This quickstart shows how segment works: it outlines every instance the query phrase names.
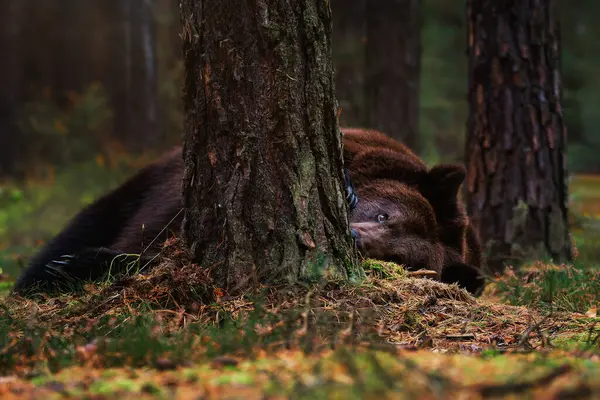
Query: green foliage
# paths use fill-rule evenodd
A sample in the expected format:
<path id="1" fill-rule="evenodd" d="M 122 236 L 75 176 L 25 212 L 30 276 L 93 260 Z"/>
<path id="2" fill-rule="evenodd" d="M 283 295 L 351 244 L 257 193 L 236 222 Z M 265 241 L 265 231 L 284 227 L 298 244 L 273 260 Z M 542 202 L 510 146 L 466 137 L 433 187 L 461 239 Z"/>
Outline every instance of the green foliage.
<path id="1" fill-rule="evenodd" d="M 224 310 L 218 314 L 216 323 L 206 320 L 189 323 L 182 329 L 168 330 L 164 320 L 144 310 L 153 308 L 150 304 L 140 303 L 130 308 L 131 313 L 107 315 L 72 326 L 63 323 L 52 329 L 40 321 L 34 323 L 37 317 L 33 314 L 28 318 L 18 317 L 5 305 L 0 304 L 0 351 L 0 374 L 6 375 L 15 370 L 44 371 L 55 373 L 66 366 L 78 364 L 77 348 L 92 343 L 101 367 L 106 368 L 125 365 L 135 367 L 157 364 L 161 358 L 167 357 L 171 363 L 178 365 L 210 359 L 226 354 L 236 354 L 255 355 L 271 345 L 290 339 L 291 331 L 301 328 L 299 324 L 300 311 L 277 315 L 262 307 L 264 300 L 260 295 L 250 299 L 256 306 L 246 315 L 241 317 Z M 67 302 L 76 300 L 63 297 L 53 301 Z"/>
<path id="2" fill-rule="evenodd" d="M 406 272 L 404 268 L 396 263 L 390 262 L 385 262 L 373 259 L 364 260 L 363 265 L 365 272 L 370 274 L 381 279 L 400 279 L 406 276 Z"/>
<path id="3" fill-rule="evenodd" d="M 466 129 L 467 108 L 466 95 L 467 86 L 466 29 L 466 15 L 464 2 L 449 2 L 441 0 L 429 0 L 423 2 L 421 37 L 422 42 L 420 92 L 420 124 L 422 147 L 422 157 L 430 164 L 441 162 L 455 162 L 462 158 Z"/>
<path id="4" fill-rule="evenodd" d="M 538 262 L 521 268 L 517 272 L 511 269 L 494 281 L 498 293 L 511 305 L 520 305 L 540 307 L 547 309 L 556 309 L 561 311 L 584 312 L 597 305 L 600 298 L 600 269 L 594 265 L 590 266 L 581 264 L 569 265 L 555 265 Z"/>
<path id="5" fill-rule="evenodd" d="M 509 304 L 531 306 L 570 311 L 584 312 L 599 305 L 600 297 L 600 207 L 600 180 L 598 176 L 577 176 L 570 179 L 570 225 L 576 258 L 574 265 L 554 265 L 548 260 L 538 260 L 529 262 L 515 270 L 510 270 L 501 276 L 493 280 L 495 292 Z"/>
<path id="6" fill-rule="evenodd" d="M 11 289 L 12 289 L 13 283 L 8 281 L 4 282 L 0 282 L 0 298 L 2 298 L 6 295 L 9 294 Z"/>
<path id="7" fill-rule="evenodd" d="M 54 166 L 58 166 L 85 161 L 96 155 L 99 149 L 102 149 L 112 129 L 112 123 L 113 113 L 111 109 L 109 100 L 101 84 L 97 83 L 92 83 L 84 89 L 82 93 L 68 93 L 68 106 L 60 107 L 54 100 L 45 96 L 25 104 L 22 109 L 19 124 L 21 131 L 28 139 L 30 157 L 37 163 L 47 163 Z"/>
<path id="8" fill-rule="evenodd" d="M 529 387 L 539 390 L 546 374 L 572 373 L 574 378 L 593 383 L 600 371 L 595 363 L 587 363 L 563 352 L 551 355 L 545 352 L 525 355 L 501 353 L 492 349 L 483 353 L 481 357 L 456 354 L 437 354 L 426 349 L 400 352 L 391 346 L 368 347 L 369 337 L 360 336 L 361 344 L 348 341 L 336 342 L 334 348 L 315 331 L 327 323 L 316 317 L 324 311 L 334 311 L 328 289 L 320 293 L 327 298 L 328 307 L 303 308 L 300 303 L 295 308 L 285 310 L 271 300 L 266 304 L 264 293 L 230 304 L 219 303 L 207 305 L 202 311 L 190 310 L 158 314 L 150 312 L 152 305 L 129 304 L 120 312 L 114 309 L 97 317 L 72 318 L 60 313 L 77 298 L 60 297 L 24 307 L 17 303 L 0 304 L 0 374 L 6 376 L 29 377 L 29 383 L 38 388 L 52 387 L 78 398 L 86 393 L 119 396 L 117 392 L 163 394 L 177 387 L 197 383 L 196 390 L 216 384 L 222 397 L 226 390 L 257 390 L 266 395 L 289 394 L 296 398 L 330 398 L 333 394 L 345 398 L 360 398 L 397 393 L 411 393 L 411 397 L 429 397 L 461 392 L 479 394 L 503 390 L 510 393 L 521 382 L 520 395 Z M 397 331 L 413 331 L 425 317 L 421 312 L 408 311 L 404 303 L 404 313 L 395 318 Z M 464 321 L 448 317 L 448 307 L 442 307 L 443 326 L 435 336 L 438 341 L 453 323 L 464 328 Z M 173 370 L 162 374 L 168 381 L 148 380 L 148 375 L 157 373 L 153 370 Z M 236 313 L 249 304 L 254 305 L 248 313 Z M 46 310 L 41 316 L 35 311 L 46 307 L 59 311 Z M 576 345 L 588 340 L 582 337 L 571 342 Z M 208 311 L 208 307 L 216 307 L 217 313 Z M 338 332 L 342 339 L 350 332 Z M 391 312 L 390 306 L 385 306 L 385 314 Z M 72 365 L 82 368 L 64 370 Z"/>
<path id="9" fill-rule="evenodd" d="M 39 243 L 46 241 L 59 232 L 69 219 L 84 206 L 124 181 L 139 166 L 133 158 L 123 157 L 110 168 L 94 160 L 77 164 L 71 168 L 58 171 L 51 183 L 34 181 L 27 183 L 8 183 L 0 184 L 0 264 L 6 273 L 14 277 L 25 263 L 25 258 L 34 253 Z"/>

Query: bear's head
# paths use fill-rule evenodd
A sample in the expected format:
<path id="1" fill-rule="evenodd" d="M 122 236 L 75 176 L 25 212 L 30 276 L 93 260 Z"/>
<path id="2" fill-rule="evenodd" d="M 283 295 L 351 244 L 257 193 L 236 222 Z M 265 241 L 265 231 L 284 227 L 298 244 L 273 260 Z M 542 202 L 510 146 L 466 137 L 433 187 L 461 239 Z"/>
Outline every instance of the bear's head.
<path id="1" fill-rule="evenodd" d="M 436 266 L 437 261 L 431 263 L 427 268 L 441 272 L 442 281 L 448 283 L 457 282 L 473 293 L 483 286 L 483 282 L 478 270 L 481 265 L 481 250 L 476 231 L 470 223 L 460 195 L 460 188 L 466 176 L 465 168 L 461 165 L 437 165 L 429 169 L 423 161 L 406 146 L 378 131 L 353 128 L 342 128 L 344 135 L 344 155 L 345 163 L 358 194 L 357 210 L 373 207 L 369 203 L 384 204 L 392 210 L 411 208 L 413 216 L 418 215 L 423 218 L 413 218 L 410 223 L 402 221 L 400 229 L 390 225 L 388 230 L 374 225 L 363 225 L 374 229 L 370 232 L 355 231 L 360 249 L 369 257 L 382 258 L 374 254 L 388 253 L 383 259 L 393 260 L 389 253 L 399 250 L 391 243 L 400 243 L 405 237 L 403 224 L 412 225 L 416 220 L 425 221 L 419 229 L 428 229 L 430 233 L 421 236 L 420 246 L 412 241 L 414 256 L 400 255 L 396 259 L 421 259 L 428 258 L 424 254 L 442 246 L 442 267 Z M 379 245 L 372 244 L 379 233 L 400 235 L 393 241 L 382 236 Z M 390 198 L 389 191 L 399 193 L 392 203 L 377 199 Z M 420 262 L 404 263 L 411 269 L 419 268 Z M 365 219 L 366 215 L 353 213 L 350 218 Z M 429 260 L 439 260 L 440 256 L 429 256 Z M 370 237 L 368 243 L 360 236 Z M 433 214 L 433 225 L 428 219 Z M 365 195 L 367 204 L 362 204 Z M 404 245 L 402 252 L 407 253 Z"/>
<path id="2" fill-rule="evenodd" d="M 439 234 L 434 211 L 426 199 L 415 189 L 407 185 L 394 180 L 379 179 L 365 185 L 357 185 L 355 189 L 359 199 L 355 207 L 350 214 L 350 226 L 359 251 L 362 256 L 402 264 L 409 270 L 415 270 L 424 268 L 436 271 L 441 277 L 444 260 L 444 248 L 439 239 Z"/>

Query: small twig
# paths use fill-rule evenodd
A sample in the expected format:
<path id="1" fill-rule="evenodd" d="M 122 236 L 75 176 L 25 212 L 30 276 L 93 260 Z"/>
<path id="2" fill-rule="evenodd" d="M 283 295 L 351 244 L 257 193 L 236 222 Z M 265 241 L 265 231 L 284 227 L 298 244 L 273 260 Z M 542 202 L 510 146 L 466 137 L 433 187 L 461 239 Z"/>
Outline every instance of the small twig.
<path id="1" fill-rule="evenodd" d="M 98 309 L 103 306 L 120 297 L 120 293 L 116 293 L 103 302 L 99 304 L 95 307 L 88 311 L 89 314 L 91 314 Z"/>
<path id="2" fill-rule="evenodd" d="M 424 270 L 420 270 L 407 272 L 407 276 L 416 278 L 425 277 L 430 277 L 435 280 L 439 281 L 440 280 L 440 276 L 439 275 L 436 271 L 422 269 Z"/>
<path id="3" fill-rule="evenodd" d="M 547 315 L 539 322 L 529 326 L 523 333 L 517 345 L 517 347 L 521 347 L 526 343 L 528 343 L 528 339 L 531 332 L 535 331 L 540 332 L 540 326 L 553 314 L 551 313 Z"/>
<path id="4" fill-rule="evenodd" d="M 140 256 L 147 252 L 149 249 L 155 242 L 158 238 L 170 225 L 184 210 L 184 208 L 181 208 L 177 214 L 166 224 L 146 247 L 142 252 Z"/>
<path id="5" fill-rule="evenodd" d="M 470 340 L 475 340 L 475 335 L 473 334 L 452 334 L 448 335 L 445 335 L 445 338 L 451 340 L 465 340 L 463 341 Z"/>

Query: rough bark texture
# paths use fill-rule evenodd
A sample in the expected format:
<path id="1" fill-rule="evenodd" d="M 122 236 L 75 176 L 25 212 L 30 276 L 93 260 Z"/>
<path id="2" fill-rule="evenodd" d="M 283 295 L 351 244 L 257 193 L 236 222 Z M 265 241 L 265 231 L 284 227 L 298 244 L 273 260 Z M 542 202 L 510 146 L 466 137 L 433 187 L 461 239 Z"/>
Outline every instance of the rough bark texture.
<path id="1" fill-rule="evenodd" d="M 381 131 L 401 141 L 417 152 L 419 151 L 419 81 L 420 59 L 420 0 L 372 0 L 367 2 L 366 14 L 367 22 L 367 35 L 365 77 L 365 106 L 367 126 Z"/>
<path id="2" fill-rule="evenodd" d="M 185 209 L 183 235 L 198 264 L 213 268 L 213 276 L 222 287 L 232 293 L 259 282 L 294 281 L 310 277 L 314 271 L 312 265 L 327 266 L 338 275 L 347 276 L 348 261 L 354 259 L 343 192 L 341 136 L 337 127 L 333 69 L 331 58 L 331 16 L 329 3 L 319 0 L 301 0 L 292 2 L 254 1 L 184 0 L 182 4 L 183 46 L 185 69 L 184 98 L 185 115 L 184 132 L 184 160 L 186 167 L 183 183 Z"/>
<path id="3" fill-rule="evenodd" d="M 571 259 L 571 242 L 568 228 L 567 181 L 565 154 L 566 132 L 561 105 L 561 85 L 559 71 L 559 47 L 558 28 L 552 0 L 520 1 L 469 0 L 467 6 L 468 13 L 469 73 L 469 97 L 470 109 L 466 155 L 468 170 L 468 211 L 489 253 L 488 262 L 494 270 L 502 269 L 503 262 L 550 255 L 556 261 L 567 261 Z"/>

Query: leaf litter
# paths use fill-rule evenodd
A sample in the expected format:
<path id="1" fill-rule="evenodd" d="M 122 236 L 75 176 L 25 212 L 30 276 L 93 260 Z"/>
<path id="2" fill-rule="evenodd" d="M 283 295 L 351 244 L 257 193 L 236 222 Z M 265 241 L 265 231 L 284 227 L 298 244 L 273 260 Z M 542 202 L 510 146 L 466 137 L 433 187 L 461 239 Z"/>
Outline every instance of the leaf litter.
<path id="1" fill-rule="evenodd" d="M 266 395 L 305 397 L 338 394 L 344 398 L 378 395 L 429 398 L 478 398 L 527 395 L 535 399 L 600 394 L 598 359 L 598 319 L 583 314 L 540 310 L 496 303 L 485 297 L 475 298 L 455 285 L 448 285 L 429 279 L 413 278 L 393 264 L 370 261 L 366 280 L 360 284 L 327 281 L 303 287 L 264 288 L 232 298 L 211 283 L 210 270 L 193 265 L 177 241 L 169 241 L 164 250 L 164 261 L 150 272 L 98 285 L 88 284 L 79 295 L 40 296 L 33 299 L 10 297 L 2 302 L 4 321 L 12 324 L 0 350 L 0 360 L 11 361 L 0 379 L 0 397 L 25 395 L 114 396 L 197 398 L 200 394 L 211 398 L 262 398 Z M 571 340 L 593 344 L 587 348 L 555 346 Z M 149 329 L 131 328 L 139 318 L 155 321 Z"/>

